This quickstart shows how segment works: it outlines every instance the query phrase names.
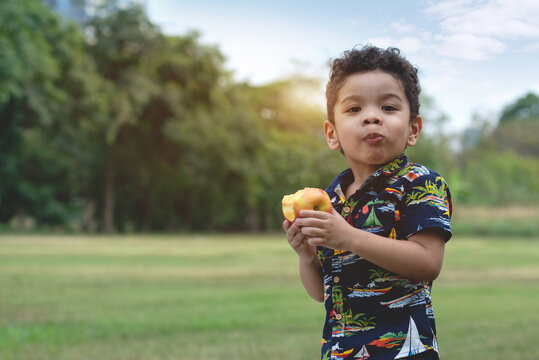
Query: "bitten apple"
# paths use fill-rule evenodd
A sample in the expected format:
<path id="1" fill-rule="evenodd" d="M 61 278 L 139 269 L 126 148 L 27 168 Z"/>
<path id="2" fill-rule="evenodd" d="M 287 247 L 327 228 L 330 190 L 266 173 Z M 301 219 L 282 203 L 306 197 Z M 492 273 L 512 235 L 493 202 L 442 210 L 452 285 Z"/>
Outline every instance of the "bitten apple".
<path id="1" fill-rule="evenodd" d="M 282 200 L 283 215 L 288 221 L 293 222 L 298 217 L 301 210 L 313 210 L 324 211 L 330 213 L 332 209 L 331 201 L 327 193 L 323 190 L 316 188 L 305 188 L 301 190 L 298 190 L 295 194 L 285 195 Z"/>

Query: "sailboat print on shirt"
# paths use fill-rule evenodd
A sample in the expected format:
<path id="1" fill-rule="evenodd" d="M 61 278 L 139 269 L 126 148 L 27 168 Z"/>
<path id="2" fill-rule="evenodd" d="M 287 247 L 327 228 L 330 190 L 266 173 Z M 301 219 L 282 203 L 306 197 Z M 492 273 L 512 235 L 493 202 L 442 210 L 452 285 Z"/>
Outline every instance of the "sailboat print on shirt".
<path id="1" fill-rule="evenodd" d="M 367 215 L 365 222 L 361 226 L 363 230 L 372 231 L 376 231 L 382 229 L 382 224 L 376 215 L 373 205 L 380 204 L 385 204 L 385 202 L 380 200 L 370 200 L 366 205 L 362 207 L 361 213 L 364 215 Z"/>
<path id="2" fill-rule="evenodd" d="M 380 296 L 385 294 L 391 290 L 392 286 L 385 288 L 381 289 L 365 288 L 367 289 L 361 288 L 347 288 L 350 292 L 348 295 L 349 298 L 366 297 Z"/>
<path id="3" fill-rule="evenodd" d="M 364 360 L 370 358 L 370 355 L 368 351 L 367 350 L 365 345 L 363 345 L 363 346 L 360 350 L 354 357 L 353 359 Z"/>
<path id="4" fill-rule="evenodd" d="M 411 293 L 397 299 L 385 302 L 380 302 L 381 305 L 386 306 L 390 308 L 402 308 L 405 306 L 415 306 L 423 304 L 426 302 L 425 297 L 425 293 L 424 295 L 425 289 L 421 288 Z"/>
<path id="5" fill-rule="evenodd" d="M 427 347 L 421 342 L 418 330 L 416 325 L 412 317 L 410 317 L 408 332 L 406 338 L 402 347 L 400 351 L 395 358 L 396 359 L 406 358 L 407 357 L 418 354 L 427 350 Z"/>

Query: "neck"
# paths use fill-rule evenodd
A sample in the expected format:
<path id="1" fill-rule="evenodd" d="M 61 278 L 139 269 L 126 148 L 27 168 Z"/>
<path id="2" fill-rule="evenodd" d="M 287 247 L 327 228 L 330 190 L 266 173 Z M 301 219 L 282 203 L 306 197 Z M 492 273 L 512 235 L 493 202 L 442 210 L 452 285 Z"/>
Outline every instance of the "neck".
<path id="1" fill-rule="evenodd" d="M 378 171 L 379 166 L 358 166 L 354 167 L 350 167 L 354 176 L 354 181 L 350 184 L 346 190 L 345 194 L 347 198 L 356 192 L 363 184 L 369 176 L 373 174 L 377 169 Z"/>

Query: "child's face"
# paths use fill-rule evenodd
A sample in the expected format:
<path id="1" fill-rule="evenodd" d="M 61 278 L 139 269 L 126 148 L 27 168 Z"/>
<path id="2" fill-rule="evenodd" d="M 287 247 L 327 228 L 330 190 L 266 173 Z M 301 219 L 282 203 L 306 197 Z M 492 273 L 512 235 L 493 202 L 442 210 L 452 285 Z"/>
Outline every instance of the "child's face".
<path id="1" fill-rule="evenodd" d="M 398 80 L 389 73 L 379 70 L 351 74 L 345 81 L 338 94 L 338 98 L 333 110 L 335 123 L 325 122 L 325 133 L 329 147 L 334 150 L 341 148 L 351 167 L 358 166 L 368 167 L 375 170 L 380 166 L 398 157 L 404 150 L 406 145 L 411 146 L 415 144 L 421 130 L 422 121 L 420 117 L 410 122 L 410 107 L 403 88 Z"/>

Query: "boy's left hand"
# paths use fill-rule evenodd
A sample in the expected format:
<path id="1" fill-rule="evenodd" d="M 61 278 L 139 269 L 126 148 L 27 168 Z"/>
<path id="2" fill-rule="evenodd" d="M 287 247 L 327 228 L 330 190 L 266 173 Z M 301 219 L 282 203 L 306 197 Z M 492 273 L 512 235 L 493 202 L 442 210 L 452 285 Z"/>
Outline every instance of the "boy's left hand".
<path id="1" fill-rule="evenodd" d="M 348 239 L 350 239 L 349 232 L 354 229 L 334 208 L 331 213 L 321 211 L 303 210 L 300 213 L 300 218 L 297 218 L 295 222 L 297 226 L 301 228 L 301 232 L 308 237 L 308 243 L 313 246 L 321 246 L 333 249 L 343 250 L 347 250 Z"/>

